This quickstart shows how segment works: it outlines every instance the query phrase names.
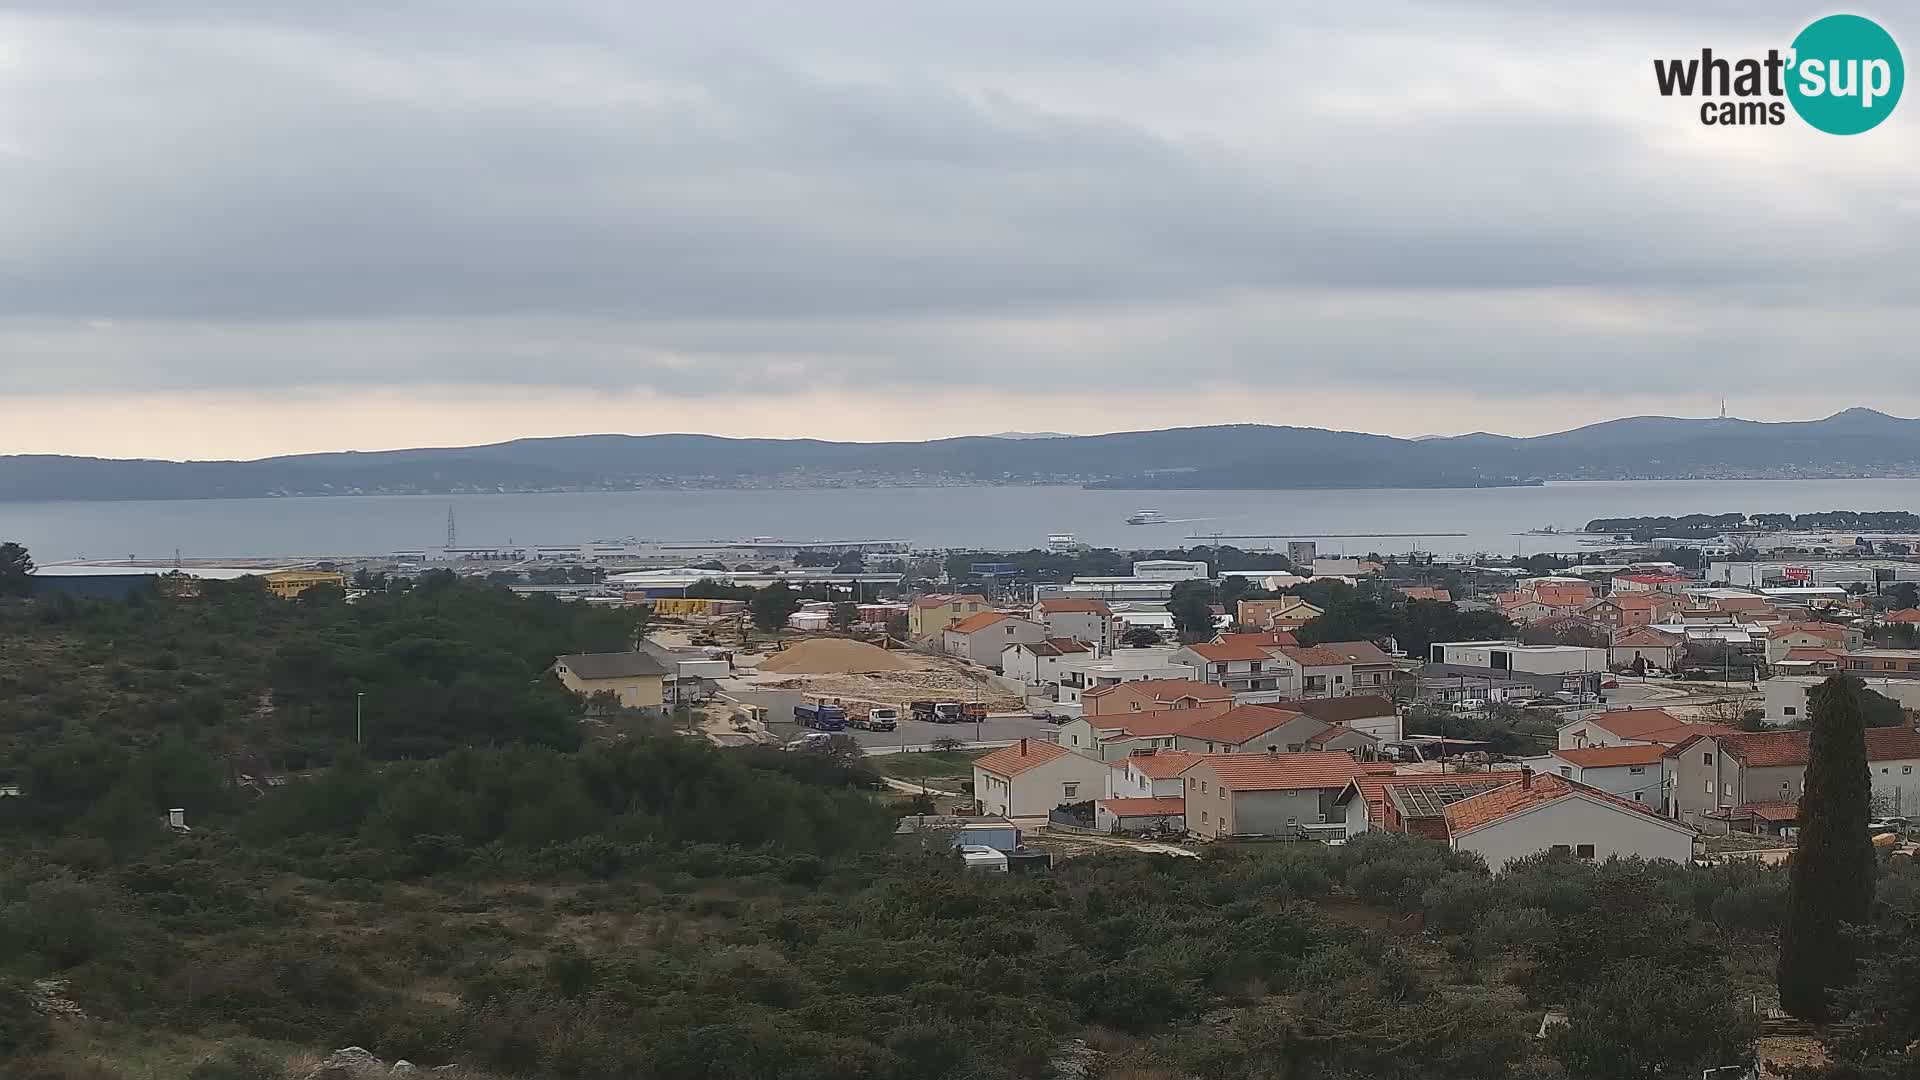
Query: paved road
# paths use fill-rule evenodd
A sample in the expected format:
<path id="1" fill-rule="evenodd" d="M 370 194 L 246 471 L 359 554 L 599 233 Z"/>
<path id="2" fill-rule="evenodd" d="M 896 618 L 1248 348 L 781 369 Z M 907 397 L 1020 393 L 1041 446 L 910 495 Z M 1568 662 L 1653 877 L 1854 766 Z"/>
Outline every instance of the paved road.
<path id="1" fill-rule="evenodd" d="M 901 747 L 923 747 L 941 738 L 953 738 L 966 742 L 1009 743 L 1023 737 L 1039 739 L 1046 737 L 1056 730 L 1052 725 L 1023 716 L 992 716 L 980 724 L 937 724 L 903 719 L 894 732 L 877 732 L 849 729 L 846 733 L 863 746 L 877 749 Z M 789 723 L 772 723 L 767 727 L 784 742 L 796 738 L 808 729 Z"/>

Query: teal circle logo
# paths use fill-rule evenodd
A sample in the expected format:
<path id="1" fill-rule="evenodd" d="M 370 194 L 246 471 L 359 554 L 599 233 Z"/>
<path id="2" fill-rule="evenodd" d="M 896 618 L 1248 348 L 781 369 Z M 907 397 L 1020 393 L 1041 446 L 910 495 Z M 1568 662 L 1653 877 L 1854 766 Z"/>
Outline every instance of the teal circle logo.
<path id="1" fill-rule="evenodd" d="M 1904 68 L 1899 48 L 1891 36 L 1876 22 L 1858 15 L 1841 14 L 1824 17 L 1804 28 L 1792 43 L 1794 55 L 1787 93 L 1792 107 L 1805 122 L 1821 131 L 1838 135 L 1858 134 L 1874 128 L 1890 114 L 1899 101 L 1904 83 Z"/>

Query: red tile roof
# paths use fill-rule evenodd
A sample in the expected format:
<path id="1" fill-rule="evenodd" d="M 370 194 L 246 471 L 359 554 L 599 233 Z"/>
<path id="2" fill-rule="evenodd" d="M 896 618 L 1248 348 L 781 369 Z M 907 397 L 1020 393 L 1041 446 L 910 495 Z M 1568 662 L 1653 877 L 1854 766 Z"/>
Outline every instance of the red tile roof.
<path id="1" fill-rule="evenodd" d="M 974 761 L 975 767 L 1001 777 L 1011 777 L 1052 761 L 1072 752 L 1058 744 L 1032 739 L 1022 739 L 1012 745 L 997 749 Z"/>
<path id="2" fill-rule="evenodd" d="M 1694 829 L 1657 814 L 1653 808 L 1553 774 L 1535 774 L 1531 778 L 1508 784 L 1451 804 L 1444 810 L 1449 832 L 1454 836 L 1484 827 L 1519 813 L 1572 796 L 1581 796 L 1639 814 L 1664 825 L 1691 833 Z"/>
<path id="3" fill-rule="evenodd" d="M 1323 645 L 1303 648 L 1299 647 L 1282 647 L 1280 651 L 1302 667 L 1321 666 L 1341 666 L 1349 663 L 1341 653 Z"/>
<path id="4" fill-rule="evenodd" d="M 1393 663 L 1393 658 L 1387 654 L 1372 641 L 1350 641 L 1323 642 L 1313 648 L 1333 652 L 1342 656 L 1345 662 L 1360 665 L 1389 665 Z"/>
<path id="5" fill-rule="evenodd" d="M 1251 661 L 1265 661 L 1271 659 L 1270 653 L 1258 645 L 1248 642 L 1199 643 L 1186 646 L 1190 651 L 1210 662 Z"/>
<path id="6" fill-rule="evenodd" d="M 1769 636 L 1780 636 L 1797 633 L 1818 637 L 1828 640 L 1844 641 L 1846 637 L 1846 628 L 1837 624 L 1813 622 L 1815 623 L 1785 623 L 1777 624 L 1771 628 Z"/>
<path id="7" fill-rule="evenodd" d="M 1218 701 L 1231 700 L 1233 694 L 1220 686 L 1191 680 L 1179 679 L 1163 679 L 1126 682 L 1099 687 L 1084 692 L 1082 697 L 1097 697 L 1123 689 L 1129 689 L 1157 702 L 1173 701 L 1183 697 L 1193 697 L 1201 701 Z"/>
<path id="8" fill-rule="evenodd" d="M 1296 790 L 1304 789 L 1343 788 L 1360 774 L 1354 759 L 1343 750 L 1298 753 L 1211 755 L 1188 769 L 1212 769 L 1222 788 L 1237 791 Z"/>
<path id="9" fill-rule="evenodd" d="M 1358 734 L 1367 739 L 1369 743 L 1377 743 L 1377 738 L 1366 732 L 1361 732 L 1345 725 L 1331 725 L 1307 739 L 1307 745 L 1321 746 L 1333 740 L 1349 734 Z"/>
<path id="10" fill-rule="evenodd" d="M 1809 759 L 1810 733 L 1806 731 L 1785 731 L 1752 733 L 1736 731 L 1715 737 L 1723 751 L 1750 767 L 1804 766 Z M 1868 728 L 1864 733 L 1867 761 L 1920 760 L 1920 734 L 1906 727 Z M 1676 754 L 1685 748 L 1685 744 L 1670 749 L 1669 754 Z"/>
<path id="11" fill-rule="evenodd" d="M 1162 797 L 1115 798 L 1097 801 L 1097 806 L 1104 808 L 1117 817 L 1184 815 L 1186 802 L 1182 796 Z"/>
<path id="12" fill-rule="evenodd" d="M 1013 643 L 1014 647 L 1022 648 L 1039 656 L 1056 656 L 1085 653 L 1091 651 L 1086 644 L 1073 639 L 1051 638 L 1039 643 Z"/>
<path id="13" fill-rule="evenodd" d="M 1555 607 L 1565 607 L 1581 605 L 1593 599 L 1593 593 L 1590 587 L 1583 585 L 1569 585 L 1540 585 L 1535 588 L 1534 595 L 1543 604 Z"/>
<path id="14" fill-rule="evenodd" d="M 1442 588 L 1423 586 L 1403 586 L 1398 591 L 1409 600 L 1428 600 L 1442 602 L 1452 602 L 1452 597 L 1449 591 Z"/>
<path id="15" fill-rule="evenodd" d="M 1355 695 L 1346 697 L 1304 699 L 1282 703 L 1283 708 L 1308 715 L 1329 724 L 1349 724 L 1358 719 L 1394 716 L 1397 708 L 1390 698 L 1377 695 Z"/>
<path id="16" fill-rule="evenodd" d="M 1739 597 L 1715 597 L 1710 599 L 1710 607 L 1721 612 L 1746 611 L 1766 611 L 1772 609 L 1773 603 L 1769 598 L 1762 596 L 1743 596 Z"/>
<path id="17" fill-rule="evenodd" d="M 1735 807 L 1710 811 L 1705 816 L 1717 819 L 1755 818 L 1778 823 L 1789 823 L 1797 820 L 1799 814 L 1798 803 L 1773 801 L 1748 803 Z"/>
<path id="18" fill-rule="evenodd" d="M 1837 662 L 1843 658 L 1843 654 L 1832 649 L 1810 646 L 1791 646 L 1783 659 L 1789 661 L 1795 660 Z"/>
<path id="19" fill-rule="evenodd" d="M 1679 576 L 1647 573 L 1649 574 L 1635 574 L 1619 575 L 1619 579 L 1641 584 L 1672 584 L 1685 582 L 1692 579 Z"/>
<path id="20" fill-rule="evenodd" d="M 1116 767 L 1131 767 L 1150 779 L 1166 779 L 1178 776 L 1204 755 L 1178 750 L 1162 748 L 1143 752 L 1137 752 L 1115 763 Z"/>
<path id="21" fill-rule="evenodd" d="M 1243 705 L 1211 718 L 1203 719 L 1180 731 L 1180 737 L 1206 740 L 1233 745 L 1239 744 L 1299 718 L 1302 714 L 1262 705 Z"/>
<path id="22" fill-rule="evenodd" d="M 948 633 L 970 634 L 985 629 L 1009 618 L 1008 614 L 1001 612 L 982 612 L 970 616 L 946 627 Z"/>
<path id="23" fill-rule="evenodd" d="M 1623 766 L 1656 764 L 1661 761 L 1668 748 L 1660 744 L 1596 747 L 1559 750 L 1552 751 L 1554 756 L 1582 768 L 1599 768 Z"/>
<path id="24" fill-rule="evenodd" d="M 1039 601 L 1035 607 L 1046 613 L 1087 613 L 1111 616 L 1113 612 L 1103 600 L 1061 598 L 1052 598 Z"/>
<path id="25" fill-rule="evenodd" d="M 1920 623 L 1920 608 L 1914 609 L 1903 609 L 1890 612 L 1885 615 L 1883 621 L 1895 624 L 1909 624 Z"/>
<path id="26" fill-rule="evenodd" d="M 1621 738 L 1634 739 L 1644 733 L 1674 727 L 1684 722 L 1661 708 L 1631 708 L 1629 709 L 1605 711 L 1591 715 L 1583 721 L 1603 729 Z"/>
<path id="27" fill-rule="evenodd" d="M 1643 626 L 1631 629 L 1615 638 L 1612 643 L 1614 647 L 1638 647 L 1647 648 L 1670 647 L 1681 643 L 1685 639 Z"/>

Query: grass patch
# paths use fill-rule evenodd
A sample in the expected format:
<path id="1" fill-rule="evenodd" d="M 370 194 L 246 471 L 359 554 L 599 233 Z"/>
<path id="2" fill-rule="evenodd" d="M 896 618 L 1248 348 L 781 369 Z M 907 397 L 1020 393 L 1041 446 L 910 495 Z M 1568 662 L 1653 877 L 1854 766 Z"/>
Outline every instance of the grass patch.
<path id="1" fill-rule="evenodd" d="M 937 780 L 960 780 L 971 779 L 973 762 L 983 755 L 985 751 L 947 751 L 943 752 L 901 753 L 877 756 L 866 760 L 882 774 L 896 779 L 930 783 Z"/>

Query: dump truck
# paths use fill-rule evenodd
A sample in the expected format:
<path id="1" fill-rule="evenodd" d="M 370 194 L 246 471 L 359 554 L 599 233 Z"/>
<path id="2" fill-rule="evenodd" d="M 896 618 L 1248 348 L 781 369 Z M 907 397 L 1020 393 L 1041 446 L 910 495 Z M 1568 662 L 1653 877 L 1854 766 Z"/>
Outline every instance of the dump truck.
<path id="1" fill-rule="evenodd" d="M 854 729 L 877 731 L 894 731 L 898 728 L 899 711 L 896 707 L 863 702 L 853 702 L 849 708 L 849 723 Z"/>
<path id="2" fill-rule="evenodd" d="M 984 703 L 973 702 L 969 703 L 952 702 L 916 701 L 910 705 L 912 717 L 917 720 L 939 723 L 966 723 L 982 721 L 988 714 Z"/>
<path id="3" fill-rule="evenodd" d="M 844 730 L 847 726 L 848 715 L 845 706 L 836 701 L 823 701 L 807 699 L 794 707 L 795 722 L 803 726 L 817 731 L 832 732 Z"/>

